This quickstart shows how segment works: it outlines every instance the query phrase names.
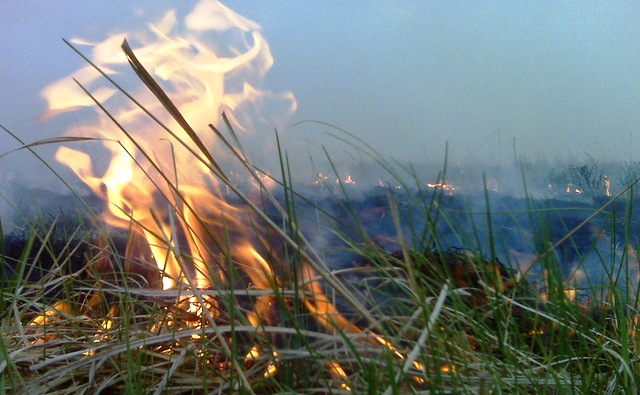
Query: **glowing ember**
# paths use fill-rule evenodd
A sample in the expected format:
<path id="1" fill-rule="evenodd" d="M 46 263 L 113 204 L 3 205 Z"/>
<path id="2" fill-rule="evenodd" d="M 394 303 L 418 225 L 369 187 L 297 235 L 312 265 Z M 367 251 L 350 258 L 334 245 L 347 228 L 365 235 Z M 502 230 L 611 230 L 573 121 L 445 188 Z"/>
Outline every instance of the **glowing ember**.
<path id="1" fill-rule="evenodd" d="M 581 194 L 583 193 L 583 190 L 580 188 L 571 183 L 569 183 L 566 188 L 566 193 L 570 193 Z"/>
<path id="2" fill-rule="evenodd" d="M 338 364 L 334 362 L 330 362 L 326 365 L 328 369 L 331 373 L 340 383 L 341 388 L 347 391 L 351 391 L 351 387 L 346 383 L 347 375 L 343 368 Z"/>
<path id="3" fill-rule="evenodd" d="M 318 173 L 312 183 L 314 185 L 325 185 L 329 180 L 333 179 L 335 184 L 350 185 L 354 185 L 358 182 L 349 174 L 346 174 L 343 179 L 341 179 L 336 177 L 332 177 L 328 175 L 322 173 Z"/>
<path id="4" fill-rule="evenodd" d="M 320 185 L 325 183 L 325 182 L 331 177 L 322 173 L 318 173 L 316 178 L 313 182 L 314 185 Z"/>
<path id="5" fill-rule="evenodd" d="M 351 175 L 347 174 L 342 182 L 342 183 L 350 185 L 356 184 L 356 182 Z M 338 180 L 337 182 L 339 183 L 340 181 Z"/>
<path id="6" fill-rule="evenodd" d="M 453 184 L 445 182 L 446 181 L 440 180 L 438 182 L 434 183 L 429 183 L 428 182 L 427 187 L 433 189 L 440 189 L 444 191 L 447 191 L 449 194 L 457 189 Z"/>
<path id="7" fill-rule="evenodd" d="M 612 196 L 611 189 L 611 182 L 608 176 L 605 175 L 604 177 L 605 191 L 605 196 L 610 197 Z"/>

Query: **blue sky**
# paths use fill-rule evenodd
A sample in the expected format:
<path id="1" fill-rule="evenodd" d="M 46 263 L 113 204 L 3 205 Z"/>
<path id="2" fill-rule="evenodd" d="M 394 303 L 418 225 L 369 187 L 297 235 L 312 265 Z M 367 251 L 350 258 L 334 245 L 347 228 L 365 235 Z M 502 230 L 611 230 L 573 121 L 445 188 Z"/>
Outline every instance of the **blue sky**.
<path id="1" fill-rule="evenodd" d="M 313 119 L 330 123 L 350 131 L 386 155 L 403 160 L 440 161 L 447 141 L 454 161 L 513 160 L 514 151 L 531 159 L 572 160 L 589 156 L 602 160 L 640 160 L 640 17 L 640 3 L 633 1 L 528 2 L 466 1 L 428 2 L 408 1 L 228 1 L 224 3 L 242 15 L 260 24 L 276 61 L 265 86 L 275 91 L 292 90 L 300 106 L 290 122 Z M 110 33 L 139 28 L 145 21 L 153 21 L 170 2 L 98 0 L 92 2 L 30 0 L 0 2 L 0 123 L 28 141 L 61 135 L 75 120 L 70 117 L 41 124 L 36 120 L 45 108 L 39 93 L 44 86 L 78 69 L 83 63 L 60 39 L 78 37 L 101 41 Z M 349 151 L 325 134 L 326 127 L 306 125 L 282 132 L 302 150 L 324 144 L 337 151 Z M 26 162 L 3 159 L 0 168 L 36 168 Z M 9 149 L 16 145 L 6 136 L 0 135 L 0 146 Z M 176 2 L 183 13 L 191 8 L 191 2 Z"/>

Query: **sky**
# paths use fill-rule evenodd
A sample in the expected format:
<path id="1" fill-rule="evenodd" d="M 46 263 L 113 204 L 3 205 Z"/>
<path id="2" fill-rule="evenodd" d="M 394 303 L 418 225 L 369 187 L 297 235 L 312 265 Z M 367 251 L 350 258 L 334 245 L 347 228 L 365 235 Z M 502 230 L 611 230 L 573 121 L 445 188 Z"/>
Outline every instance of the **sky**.
<path id="1" fill-rule="evenodd" d="M 293 91 L 299 105 L 288 121 L 289 126 L 308 120 L 325 122 L 349 131 L 385 156 L 402 161 L 441 162 L 447 143 L 452 161 L 512 161 L 516 158 L 569 161 L 585 159 L 640 161 L 640 4 L 636 1 L 601 2 L 501 1 L 313 1 L 279 0 L 261 1 L 231 0 L 222 2 L 241 15 L 260 24 L 276 62 L 266 78 L 264 87 L 276 91 Z M 101 41 L 110 33 L 140 29 L 145 23 L 154 21 L 166 7 L 179 5 L 179 12 L 187 13 L 196 2 L 96 0 L 90 2 L 33 0 L 0 1 L 0 123 L 27 142 L 59 136 L 79 120 L 70 116 L 45 122 L 37 120 L 46 108 L 40 93 L 44 87 L 85 65 L 62 41 L 64 37 Z M 316 152 L 323 146 L 340 156 L 354 150 L 328 134 L 333 129 L 319 124 L 301 124 L 282 131 L 295 151 Z M 13 154 L 0 158 L 0 177 L 33 179 L 46 171 L 34 160 Z M 0 133 L 0 154 L 18 146 L 10 137 Z"/>

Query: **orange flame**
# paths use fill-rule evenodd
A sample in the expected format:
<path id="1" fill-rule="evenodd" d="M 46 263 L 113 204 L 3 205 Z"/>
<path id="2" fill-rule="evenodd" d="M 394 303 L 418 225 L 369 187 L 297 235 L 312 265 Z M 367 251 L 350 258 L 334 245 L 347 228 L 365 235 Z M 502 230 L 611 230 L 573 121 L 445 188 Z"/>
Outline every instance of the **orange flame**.
<path id="1" fill-rule="evenodd" d="M 202 0 L 180 24 L 174 11 L 167 12 L 161 20 L 149 26 L 150 36 L 141 34 L 132 37 L 141 44 L 135 51 L 136 57 L 162 87 L 198 137 L 194 138 L 153 94 L 145 90 L 135 95 L 140 106 L 135 103 L 125 106 L 111 99 L 119 96 L 118 89 L 98 85 L 100 76 L 88 65 L 73 75 L 82 90 L 68 78 L 55 82 L 43 91 L 49 110 L 45 117 L 87 106 L 97 107 L 99 122 L 80 128 L 83 136 L 99 138 L 108 158 L 106 165 L 90 152 L 64 147 L 57 150 L 56 159 L 73 170 L 78 177 L 108 204 L 103 220 L 111 226 L 134 230 L 145 238 L 161 275 L 163 290 L 187 285 L 202 288 L 227 285 L 225 265 L 230 256 L 256 288 L 266 290 L 282 286 L 272 264 L 256 249 L 263 235 L 254 212 L 243 206 L 230 204 L 226 196 L 230 183 L 216 164 L 230 162 L 229 150 L 221 149 L 216 144 L 217 135 L 209 130 L 209 124 L 218 124 L 225 109 L 236 116 L 229 121 L 241 131 L 251 133 L 251 119 L 261 119 L 259 105 L 265 98 L 282 103 L 285 115 L 297 109 L 295 99 L 291 93 L 272 94 L 257 88 L 259 81 L 273 64 L 273 58 L 257 24 L 239 15 L 215 0 Z M 339 312 L 323 290 L 316 271 L 310 265 L 303 265 L 300 281 L 303 285 L 299 296 L 321 326 L 329 330 L 337 328 L 347 333 L 365 335 L 369 341 L 389 348 L 399 358 L 406 358 L 381 336 L 364 332 Z M 130 62 L 119 47 L 126 35 L 116 34 L 97 44 L 75 39 L 74 44 L 91 45 L 93 64 L 107 75 L 115 75 Z M 230 48 L 211 46 L 205 43 L 204 34 L 213 32 L 236 39 Z M 271 300 L 259 298 L 254 311 L 247 314 L 247 318 L 256 328 L 261 325 L 261 304 L 266 310 Z M 194 294 L 186 293 L 187 311 L 200 316 L 204 305 Z M 344 382 L 348 375 L 338 364 L 330 363 L 328 368 L 346 391 L 351 388 Z M 269 187 L 261 176 L 254 178 L 260 188 Z M 277 368 L 272 363 L 265 374 L 274 375 Z M 343 183 L 352 185 L 356 181 L 348 174 Z M 180 238 L 185 240 L 189 250 L 181 251 Z M 216 163 L 202 159 L 202 155 L 216 157 Z M 247 359 L 255 359 L 258 350 L 247 353 Z M 204 155 L 202 144 L 209 150 Z M 84 89 L 91 94 L 89 101 Z M 415 361 L 414 366 L 424 368 Z"/>
<path id="2" fill-rule="evenodd" d="M 122 138 L 122 133 L 105 114 L 99 112 L 99 123 L 81 128 L 82 135 L 101 139 L 110 159 L 104 171 L 89 153 L 65 147 L 57 150 L 56 159 L 73 170 L 94 192 L 109 204 L 104 218 L 107 224 L 127 229 L 132 221 L 137 224 L 149 243 L 157 265 L 163 274 L 163 288 L 171 288 L 185 281 L 184 262 L 180 262 L 179 246 L 176 239 L 176 226 L 184 229 L 192 257 L 193 280 L 198 287 L 207 287 L 213 281 L 224 281 L 222 270 L 212 270 L 209 263 L 217 261 L 210 242 L 210 229 L 232 229 L 237 232 L 247 232 L 251 226 L 242 223 L 242 209 L 229 205 L 224 198 L 224 189 L 208 167 L 194 157 L 195 146 L 182 144 L 191 141 L 186 133 L 148 91 L 138 93 L 140 103 L 175 134 L 172 139 L 137 106 L 112 102 L 118 91 L 110 86 L 98 86 L 99 74 L 89 65 L 72 75 L 99 102 L 107 106 L 123 128 L 134 136 L 136 143 Z M 258 88 L 260 81 L 273 64 L 269 46 L 260 32 L 259 25 L 237 14 L 217 1 L 203 0 L 180 22 L 175 11 L 168 11 L 157 23 L 149 25 L 149 31 L 131 36 L 136 41 L 142 43 L 135 51 L 140 62 L 150 69 L 153 77 L 164 84 L 163 88 L 208 148 L 216 150 L 215 134 L 206 131 L 210 123 L 215 125 L 220 122 L 220 114 L 226 109 L 237 117 L 231 120 L 240 131 L 251 132 L 251 119 L 261 117 L 259 105 L 265 98 L 281 103 L 285 114 L 296 110 L 296 101 L 291 93 L 272 94 Z M 42 92 L 49 109 L 45 117 L 96 104 L 68 77 L 51 84 Z M 94 64 L 108 74 L 115 75 L 118 69 L 129 66 L 120 46 L 126 34 L 116 34 L 99 43 L 92 43 L 82 40 L 71 40 L 76 44 L 91 45 Z M 240 243 L 233 251 L 255 263 L 258 268 L 263 267 L 258 254 L 248 243 Z M 231 46 L 209 45 L 206 34 L 224 34 L 225 42 L 231 40 Z M 225 153 L 220 149 L 214 156 L 224 162 Z M 259 272 L 251 280 L 265 282 Z"/>

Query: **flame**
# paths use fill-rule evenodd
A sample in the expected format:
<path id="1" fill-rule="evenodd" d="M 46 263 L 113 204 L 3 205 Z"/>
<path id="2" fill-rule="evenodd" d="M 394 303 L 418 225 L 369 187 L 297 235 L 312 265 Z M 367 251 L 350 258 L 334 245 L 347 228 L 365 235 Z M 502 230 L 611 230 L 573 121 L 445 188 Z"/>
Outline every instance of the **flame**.
<path id="1" fill-rule="evenodd" d="M 313 182 L 314 185 L 321 185 L 325 183 L 325 182 L 331 177 L 322 173 L 318 173 L 315 180 Z"/>
<path id="2" fill-rule="evenodd" d="M 135 142 L 123 138 L 122 132 L 100 111 L 98 124 L 81 127 L 83 136 L 100 138 L 110 160 L 102 172 L 98 171 L 100 165 L 90 153 L 66 147 L 59 148 L 55 159 L 73 170 L 88 187 L 108 204 L 104 219 L 108 225 L 128 229 L 132 220 L 147 240 L 162 276 L 163 288 L 171 288 L 186 282 L 185 263 L 180 261 L 176 233 L 180 226 L 185 231 L 193 263 L 193 282 L 199 287 L 208 287 L 213 282 L 225 282 L 222 270 L 210 268 L 222 251 L 212 250 L 206 230 L 226 228 L 245 233 L 251 226 L 242 223 L 242 209 L 229 205 L 224 198 L 224 189 L 205 163 L 199 162 L 193 153 L 197 146 L 182 144 L 191 141 L 187 134 L 152 95 L 143 90 L 138 96 L 140 102 L 175 134 L 172 139 L 136 105 L 118 106 L 112 112 L 123 128 L 135 135 Z M 265 99 L 281 101 L 285 108 L 284 114 L 295 110 L 296 102 L 291 93 L 271 94 L 256 87 L 273 64 L 269 46 L 261 33 L 259 25 L 241 16 L 217 1 L 205 0 L 200 3 L 180 22 L 175 11 L 168 11 L 157 23 L 149 25 L 149 32 L 132 35 L 133 39 L 142 44 L 134 50 L 140 62 L 150 69 L 153 78 L 164 83 L 164 89 L 206 146 L 212 150 L 216 149 L 215 135 L 209 131 L 207 125 L 220 123 L 220 115 L 225 109 L 237 116 L 231 120 L 240 130 L 250 132 L 252 111 L 258 112 L 257 105 Z M 49 85 L 42 93 L 48 104 L 46 117 L 96 104 L 68 77 Z M 91 46 L 93 62 L 109 75 L 116 75 L 118 69 L 129 65 L 120 45 L 126 34 L 116 34 L 99 43 L 90 43 L 84 40 L 71 40 L 76 44 Z M 96 101 L 109 105 L 118 92 L 112 87 L 97 86 L 99 74 L 89 64 L 71 76 L 90 91 Z M 264 266 L 250 245 L 234 246 L 235 252 L 256 262 L 258 267 Z M 236 41 L 228 48 L 207 42 L 207 34 L 222 34 Z M 224 160 L 225 152 L 214 152 L 217 159 Z"/>
<path id="3" fill-rule="evenodd" d="M 447 182 L 443 180 L 439 180 L 435 183 L 427 183 L 427 187 L 433 189 L 440 189 L 447 192 L 448 195 L 452 194 L 452 192 L 458 189 L 456 186 L 451 183 Z"/>
<path id="4" fill-rule="evenodd" d="M 603 181 L 605 185 L 605 196 L 610 197 L 612 196 L 611 187 L 611 182 L 608 176 L 605 175 L 603 179 Z"/>
<path id="5" fill-rule="evenodd" d="M 345 390 L 350 392 L 353 389 L 345 382 L 347 379 L 347 375 L 342 366 L 335 362 L 327 362 L 327 368 L 331 374 L 335 377 L 340 384 L 340 387 Z"/>
<path id="6" fill-rule="evenodd" d="M 352 185 L 356 184 L 356 182 L 354 178 L 351 175 L 347 174 L 342 182 L 343 183 L 348 185 Z M 338 183 L 340 183 L 340 180 L 335 181 Z"/>
<path id="7" fill-rule="evenodd" d="M 51 325 L 55 323 L 60 317 L 64 315 L 68 315 L 72 313 L 72 309 L 69 303 L 64 301 L 57 301 L 51 306 L 46 308 L 44 312 L 33 319 L 29 324 L 29 326 L 34 326 Z"/>
<path id="8" fill-rule="evenodd" d="M 179 20 L 175 11 L 169 11 L 144 34 L 116 34 L 97 44 L 75 38 L 74 45 L 90 45 L 92 62 L 108 76 L 115 77 L 134 60 L 125 56 L 120 46 L 124 39 L 136 43 L 135 56 L 175 105 L 188 127 L 153 94 L 144 89 L 134 95 L 141 106 L 123 99 L 118 89 L 98 85 L 103 81 L 90 65 L 71 75 L 78 84 L 68 77 L 50 85 L 42 93 L 49 105 L 45 117 L 91 106 L 98 112 L 98 121 L 79 128 L 84 137 L 93 137 L 101 142 L 101 153 L 64 147 L 59 148 L 54 158 L 68 167 L 98 196 L 108 204 L 102 218 L 107 225 L 133 231 L 133 236 L 145 240 L 152 254 L 151 259 L 161 275 L 163 289 L 225 287 L 229 282 L 226 266 L 231 260 L 249 279 L 251 287 L 268 290 L 282 287 L 281 280 L 275 273 L 276 262 L 269 262 L 258 250 L 265 233 L 252 210 L 244 206 L 230 203 L 228 197 L 232 170 L 224 172 L 217 163 L 242 162 L 243 152 L 239 157 L 218 141 L 219 136 L 208 127 L 225 121 L 248 135 L 254 130 L 253 119 L 267 119 L 259 112 L 263 100 L 278 102 L 283 109 L 281 117 L 296 110 L 296 100 L 290 92 L 275 94 L 259 89 L 259 82 L 274 63 L 268 45 L 259 31 L 259 25 L 237 14 L 216 0 L 202 0 L 183 20 Z M 315 271 L 308 265 L 302 265 L 300 297 L 321 326 L 351 334 L 362 334 L 372 342 L 385 346 L 401 359 L 404 355 L 381 336 L 365 333 L 339 312 L 322 289 Z M 187 291 L 178 303 L 187 313 L 199 317 L 217 308 L 215 301 L 205 300 Z M 245 317 L 257 329 L 274 309 L 269 296 L 257 300 L 254 310 Z M 258 188 L 268 188 L 275 184 L 268 174 L 261 175 L 250 168 L 250 178 Z M 347 391 L 351 389 L 345 382 L 347 374 L 338 363 L 330 362 L 327 367 Z M 206 37 L 211 33 L 232 41 L 230 47 L 209 44 Z M 255 360 L 260 354 L 259 348 L 252 348 L 244 360 Z M 268 378 L 277 373 L 276 363 L 270 363 L 265 374 Z M 108 332 L 115 322 L 109 317 L 101 331 Z M 347 174 L 342 184 L 355 184 L 353 177 Z M 45 313 L 38 322 L 52 319 L 53 314 Z M 205 321 L 189 322 L 192 328 L 198 328 Z M 233 115 L 227 120 L 221 118 L 222 112 Z M 318 182 L 322 183 L 328 179 L 320 173 Z M 188 126 L 198 135 L 195 139 Z M 277 351 L 271 355 L 277 361 Z M 416 361 L 413 366 L 423 369 Z"/>
<path id="9" fill-rule="evenodd" d="M 583 189 L 580 188 L 571 183 L 568 183 L 566 189 L 566 193 L 570 193 L 581 194 L 583 193 Z"/>
<path id="10" fill-rule="evenodd" d="M 344 178 L 342 179 L 338 177 L 332 177 L 321 172 L 320 172 L 315 175 L 314 181 L 313 179 L 312 184 L 315 185 L 326 185 L 329 180 L 333 178 L 334 184 L 343 185 L 353 185 L 357 184 L 357 183 L 353 176 L 349 174 L 345 174 Z"/>

